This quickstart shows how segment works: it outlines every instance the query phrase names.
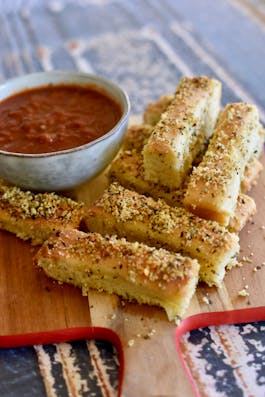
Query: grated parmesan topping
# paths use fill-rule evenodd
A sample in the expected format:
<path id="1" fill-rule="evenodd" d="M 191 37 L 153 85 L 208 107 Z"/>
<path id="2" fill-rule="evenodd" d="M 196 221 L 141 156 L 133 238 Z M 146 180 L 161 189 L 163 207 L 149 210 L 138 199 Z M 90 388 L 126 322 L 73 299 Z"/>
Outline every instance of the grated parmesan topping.
<path id="1" fill-rule="evenodd" d="M 128 129 L 125 136 L 123 143 L 123 150 L 130 150 L 134 149 L 138 152 L 140 152 L 150 136 L 152 131 L 152 127 L 150 125 L 144 124 L 142 125 L 134 125 L 129 128 Z"/>
<path id="2" fill-rule="evenodd" d="M 60 218 L 64 220 L 70 220 L 72 216 L 72 212 L 78 208 L 82 208 L 83 204 L 82 203 L 78 203 L 66 197 L 60 196 L 54 193 L 34 193 L 30 191 L 24 191 L 17 187 L 5 185 L 1 180 L 0 193 L 0 207 L 4 208 L 9 210 L 12 216 L 18 216 L 23 219 L 28 218 L 34 218 L 43 217 L 47 219 L 54 217 Z"/>
<path id="3" fill-rule="evenodd" d="M 147 197 L 126 189 L 114 181 L 109 187 L 95 205 L 104 208 L 104 211 L 115 217 L 118 222 L 124 222 L 133 221 L 147 223 L 153 231 L 166 233 L 170 234 L 174 233 L 176 239 L 180 239 L 182 247 L 192 244 L 192 239 L 207 244 L 209 250 L 209 254 L 215 253 L 217 249 L 224 247 L 230 244 L 232 234 L 228 232 L 225 227 L 219 225 L 217 222 L 205 220 L 194 215 L 181 207 L 171 207 L 162 200 L 155 200 L 151 197 Z"/>
<path id="4" fill-rule="evenodd" d="M 201 77 L 188 78 L 186 77 L 182 78 L 174 97 L 165 112 L 163 112 L 159 121 L 154 128 L 151 138 L 153 138 L 171 146 L 177 134 L 185 135 L 196 140 L 197 134 L 199 133 L 201 121 L 201 112 L 203 111 L 204 107 L 202 100 L 203 97 L 206 103 L 211 92 L 210 88 L 213 81 L 203 76 Z M 197 101 L 197 96 L 201 105 L 200 113 L 194 105 Z"/>
<path id="5" fill-rule="evenodd" d="M 162 288 L 167 284 L 178 279 L 183 279 L 193 275 L 193 271 L 195 264 L 197 267 L 197 261 L 188 257 L 185 257 L 177 253 L 172 253 L 164 249 L 157 249 L 138 242 L 128 242 L 125 238 L 118 239 L 114 236 L 103 236 L 97 233 L 84 233 L 75 231 L 74 238 L 71 231 L 60 233 L 60 238 L 53 241 L 49 240 L 47 247 L 51 254 L 54 249 L 58 249 L 58 252 L 65 257 L 74 255 L 81 261 L 86 261 L 89 254 L 93 263 L 98 263 L 105 258 L 115 258 L 115 263 L 112 268 L 121 273 L 123 268 L 129 276 L 130 282 L 136 282 L 138 278 L 152 282 L 158 282 L 159 287 Z"/>
<path id="6" fill-rule="evenodd" d="M 251 134 L 254 130 L 258 131 L 259 126 L 258 119 L 258 114 L 255 107 L 242 103 L 228 104 L 222 113 L 203 159 L 199 166 L 193 169 L 188 189 L 191 191 L 199 185 L 203 184 L 204 188 L 203 193 L 211 193 L 214 197 L 217 191 L 220 195 L 220 189 L 224 193 L 231 180 L 231 176 L 236 173 L 242 177 L 244 170 L 246 161 L 248 160 L 248 150 Z"/>

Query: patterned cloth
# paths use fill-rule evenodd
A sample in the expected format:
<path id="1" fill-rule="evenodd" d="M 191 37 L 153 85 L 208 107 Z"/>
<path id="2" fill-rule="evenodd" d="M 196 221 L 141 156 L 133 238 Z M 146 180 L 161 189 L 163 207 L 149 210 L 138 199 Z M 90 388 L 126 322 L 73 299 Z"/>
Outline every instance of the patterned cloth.
<path id="1" fill-rule="evenodd" d="M 178 1 L 172 0 L 55 0 L 51 1 L 37 0 L 3 0 L 0 4 L 0 76 L 2 80 L 22 74 L 36 71 L 56 69 L 75 70 L 97 73 L 116 81 L 126 89 L 131 99 L 133 114 L 141 113 L 146 104 L 160 95 L 174 90 L 180 77 L 184 75 L 202 75 L 215 76 L 223 82 L 223 103 L 241 100 L 256 103 L 259 107 L 262 120 L 265 120 L 265 90 L 264 67 L 265 52 L 264 9 L 259 5 L 259 11 L 251 13 L 253 1 L 245 1 L 246 8 L 241 6 L 242 1 L 182 0 Z M 117 394 L 118 363 L 114 348 L 106 343 L 81 341 L 76 343 L 0 350 L 0 396 L 65 396 L 69 395 L 96 396 L 113 396 Z M 195 331 L 185 336 L 183 344 L 190 367 L 207 381 L 207 391 L 203 391 L 202 395 L 215 396 L 243 396 L 242 382 L 239 378 L 238 366 L 245 365 L 243 373 L 251 373 L 249 395 L 264 396 L 264 323 L 229 328 L 228 335 L 240 350 L 242 361 L 236 364 L 227 359 L 218 331 L 211 328 Z M 221 381 L 226 378 L 225 386 Z"/>
<path id="2" fill-rule="evenodd" d="M 62 343 L 54 345 L 37 346 L 11 349 L 0 349 L 0 383 L 1 397 L 16 397 L 20 396 L 29 397 L 53 396 L 54 397 L 81 396 L 85 397 L 100 396 L 108 396 L 113 397 L 117 395 L 118 385 L 118 377 L 119 365 L 116 350 L 109 342 L 93 341 L 77 341 L 69 343 Z"/>
<path id="3" fill-rule="evenodd" d="M 181 346 L 184 357 L 195 383 L 196 388 L 201 396 L 208 396 L 221 397 L 226 396 L 241 397 L 246 396 L 265 397 L 265 322 L 257 322 L 253 323 L 232 325 L 226 325 L 215 327 L 206 327 L 186 333 L 182 338 L 181 342 Z"/>

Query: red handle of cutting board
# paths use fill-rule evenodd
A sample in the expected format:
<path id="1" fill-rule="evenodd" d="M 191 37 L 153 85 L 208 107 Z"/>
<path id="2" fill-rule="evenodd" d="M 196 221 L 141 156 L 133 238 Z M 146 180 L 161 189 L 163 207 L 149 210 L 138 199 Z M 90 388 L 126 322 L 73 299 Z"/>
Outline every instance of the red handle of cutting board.
<path id="1" fill-rule="evenodd" d="M 121 341 L 118 335 L 110 329 L 99 327 L 77 327 L 43 332 L 23 334 L 0 336 L 0 348 L 10 348 L 43 344 L 47 344 L 64 342 L 68 342 L 73 340 L 92 339 L 104 340 L 114 344 L 117 349 L 120 363 L 118 397 L 121 396 L 122 385 L 124 372 L 124 355 Z M 199 397 L 199 393 L 194 382 L 191 374 L 185 362 L 180 345 L 180 340 L 183 334 L 189 331 L 203 327 L 230 324 L 234 324 L 261 321 L 265 321 L 265 306 L 260 307 L 236 310 L 219 312 L 202 313 L 188 317 L 182 321 L 175 331 L 175 345 L 185 371 L 194 391 L 195 395 Z"/>
<path id="2" fill-rule="evenodd" d="M 124 371 L 124 354 L 120 338 L 115 332 L 110 329 L 99 327 L 74 327 L 76 328 L 71 328 L 48 331 L 33 333 L 0 336 L 0 348 L 12 348 L 26 346 L 50 344 L 73 341 L 73 340 L 94 339 L 107 341 L 113 344 L 117 348 L 120 366 L 119 371 L 119 378 L 118 397 L 120 397 L 121 393 Z"/>

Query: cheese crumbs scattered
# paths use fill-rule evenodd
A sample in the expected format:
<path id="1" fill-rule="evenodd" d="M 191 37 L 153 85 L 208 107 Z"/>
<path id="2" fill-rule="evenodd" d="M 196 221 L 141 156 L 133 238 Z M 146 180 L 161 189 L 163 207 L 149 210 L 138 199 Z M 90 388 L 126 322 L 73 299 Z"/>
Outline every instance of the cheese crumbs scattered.
<path id="1" fill-rule="evenodd" d="M 250 295 L 248 291 L 248 285 L 244 285 L 246 286 L 241 290 L 238 292 L 238 296 L 245 297 L 249 296 Z"/>

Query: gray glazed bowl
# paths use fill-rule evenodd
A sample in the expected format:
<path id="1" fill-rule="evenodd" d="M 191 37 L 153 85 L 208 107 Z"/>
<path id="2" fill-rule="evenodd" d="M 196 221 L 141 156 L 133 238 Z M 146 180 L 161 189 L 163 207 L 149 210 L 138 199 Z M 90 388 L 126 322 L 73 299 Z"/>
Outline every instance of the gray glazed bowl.
<path id="1" fill-rule="evenodd" d="M 127 128 L 130 109 L 130 104 L 127 94 L 117 85 L 101 77 L 90 74 L 75 72 L 55 71 L 30 74 L 9 80 L 0 86 L 0 101 L 5 99 L 14 94 L 29 88 L 44 86 L 51 83 L 55 84 L 66 83 L 71 83 L 83 85 L 92 84 L 97 86 L 109 93 L 122 106 L 122 117 L 113 129 L 101 137 L 87 144 L 70 149 L 50 153 L 38 154 L 24 154 L 8 152 L 0 150 L 0 177 L 20 187 L 37 191 L 60 191 L 70 189 L 92 178 L 101 172 L 111 161 L 115 156 L 120 148 L 123 137 Z"/>

